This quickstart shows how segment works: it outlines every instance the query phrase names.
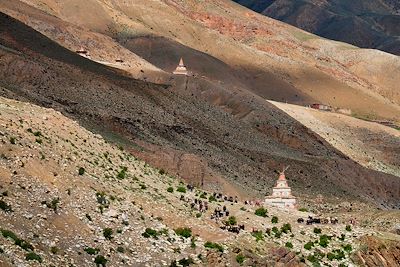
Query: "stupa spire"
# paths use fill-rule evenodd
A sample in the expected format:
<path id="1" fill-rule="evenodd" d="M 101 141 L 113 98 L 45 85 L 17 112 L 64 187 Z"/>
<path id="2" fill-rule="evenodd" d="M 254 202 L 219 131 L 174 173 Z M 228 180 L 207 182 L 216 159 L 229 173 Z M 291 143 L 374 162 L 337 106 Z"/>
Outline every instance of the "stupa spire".
<path id="1" fill-rule="evenodd" d="M 183 58 L 181 56 L 179 63 L 177 67 L 173 73 L 173 74 L 178 75 L 188 75 L 188 73 L 187 69 L 184 64 Z"/>

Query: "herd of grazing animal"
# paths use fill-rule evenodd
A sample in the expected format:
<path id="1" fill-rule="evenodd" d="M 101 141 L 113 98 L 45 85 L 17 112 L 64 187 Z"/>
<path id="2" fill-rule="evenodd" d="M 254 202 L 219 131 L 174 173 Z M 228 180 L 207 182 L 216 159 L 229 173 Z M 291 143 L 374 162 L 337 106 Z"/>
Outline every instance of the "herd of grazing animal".
<path id="1" fill-rule="evenodd" d="M 329 223 L 333 224 L 337 224 L 339 222 L 337 218 L 313 218 L 312 216 L 308 216 L 308 219 L 306 221 L 302 218 L 300 218 L 296 221 L 301 224 L 302 223 L 306 222 L 307 225 L 318 224 L 329 224 Z"/>

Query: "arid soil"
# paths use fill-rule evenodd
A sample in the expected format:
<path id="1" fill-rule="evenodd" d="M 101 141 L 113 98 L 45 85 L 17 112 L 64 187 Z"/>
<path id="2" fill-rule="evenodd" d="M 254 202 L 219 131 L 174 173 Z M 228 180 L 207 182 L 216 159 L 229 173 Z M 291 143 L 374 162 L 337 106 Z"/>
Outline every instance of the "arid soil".
<path id="1" fill-rule="evenodd" d="M 330 112 L 320 111 L 310 108 L 270 101 L 271 103 L 278 107 L 310 129 L 318 134 L 340 151 L 362 165 L 368 168 L 392 174 L 400 177 L 400 130 L 394 129 L 377 123 L 365 121 L 351 116 Z"/>
<path id="2" fill-rule="evenodd" d="M 94 266 L 100 262 L 110 266 L 168 266 L 175 260 L 190 259 L 195 266 L 238 266 L 238 257 L 242 258 L 245 266 L 260 266 L 280 264 L 287 266 L 305 266 L 315 261 L 313 254 L 321 263 L 346 264 L 359 261 L 374 262 L 381 260 L 378 250 L 388 264 L 395 262 L 399 254 L 394 244 L 399 237 L 388 232 L 400 221 L 397 215 L 380 232 L 370 224 L 352 225 L 350 230 L 344 230 L 349 220 L 347 210 L 334 213 L 340 219 L 338 224 L 307 225 L 297 222 L 298 218 L 313 216 L 329 217 L 327 214 L 317 215 L 310 212 L 290 211 L 269 207 L 266 218 L 254 214 L 258 206 L 246 204 L 241 201 L 212 200 L 213 193 L 197 187 L 191 191 L 180 178 L 151 167 L 147 163 L 137 159 L 125 150 L 126 146 L 117 146 L 86 130 L 82 126 L 51 109 L 46 109 L 26 103 L 0 98 L 0 215 L 0 266 Z M 220 228 L 229 217 L 225 215 L 216 221 L 210 218 L 216 208 L 225 206 L 240 226 L 244 225 L 245 229 L 236 234 Z M 303 247 L 307 242 L 319 240 L 325 235 L 332 235 L 327 246 L 316 245 L 310 249 Z M 326 255 L 338 249 L 344 251 L 343 258 L 329 260 Z M 193 237 L 183 237 L 178 234 L 178 227 L 188 227 Z M 208 202 L 208 210 L 200 212 L 194 200 Z M 280 230 L 286 223 L 291 225 L 286 234 Z M 218 244 L 217 249 L 205 245 L 207 241 Z M 375 210 L 378 219 L 387 213 Z M 274 232 L 267 234 L 275 226 L 280 236 Z M 277 224 L 270 221 L 275 215 L 278 219 Z M 371 208 L 359 206 L 364 213 Z M 315 232 L 316 226 L 322 230 L 321 234 Z M 310 208 L 318 210 L 317 206 L 311 204 Z M 146 237 L 145 232 L 155 234 Z M 384 249 L 379 242 L 387 244 Z M 338 207 L 347 205 L 344 201 Z"/>
<path id="3" fill-rule="evenodd" d="M 83 1 L 25 0 L 26 3 L 69 23 L 112 38 L 135 53 L 146 52 L 140 55 L 162 69 L 164 62 L 171 60 L 178 63 L 181 46 L 171 46 L 168 41 L 166 46 L 161 48 L 157 41 L 166 39 L 197 51 L 197 61 L 188 61 L 196 67 L 199 61 L 204 61 L 201 69 L 194 67 L 196 74 L 207 77 L 216 71 L 222 73 L 218 76 L 231 76 L 223 69 L 218 69 L 222 62 L 235 69 L 234 74 L 246 90 L 251 91 L 262 97 L 278 101 L 305 104 L 312 102 L 320 102 L 343 108 L 349 108 L 363 115 L 379 117 L 398 121 L 400 97 L 398 90 L 400 61 L 398 57 L 375 50 L 365 50 L 343 43 L 329 41 L 253 12 L 228 0 L 214 1 L 208 0 L 203 2 L 170 0 L 156 1 L 141 1 L 99 0 Z M 44 30 L 49 21 L 38 16 L 26 17 L 18 16 L 17 6 L 21 6 L 18 1 L 1 1 L 2 9 L 9 14 L 13 14 L 54 40 L 58 39 L 62 45 L 63 38 L 58 37 L 51 31 Z M 144 37 L 153 40 L 144 48 L 131 40 Z M 90 6 L 90 15 L 85 11 Z M 33 19 L 40 23 L 31 24 Z M 159 55 L 156 60 L 153 55 Z M 108 51 L 101 54 L 112 53 Z M 187 51 L 182 51 L 185 56 Z"/>
<path id="4" fill-rule="evenodd" d="M 156 85 L 132 79 L 129 73 L 93 62 L 66 49 L 20 22 L 2 14 L 0 27 L 2 48 L 1 56 L 0 77 L 4 88 L 3 95 L 20 99 L 59 109 L 66 114 L 98 128 L 99 132 L 111 132 L 132 143 L 139 144 L 140 156 L 160 167 L 173 171 L 177 170 L 176 162 L 153 156 L 152 146 L 157 146 L 165 151 L 159 156 L 172 154 L 174 158 L 186 153 L 190 157 L 201 159 L 202 163 L 189 170 L 202 170 L 193 177 L 189 171 L 181 170 L 181 175 L 189 181 L 202 175 L 208 168 L 210 187 L 221 186 L 221 179 L 228 181 L 240 195 L 264 196 L 273 185 L 273 176 L 284 166 L 289 166 L 295 194 L 314 195 L 323 194 L 328 198 L 332 197 L 357 198 L 372 202 L 383 207 L 397 207 L 400 194 L 399 180 L 394 176 L 372 171 L 360 166 L 299 123 L 257 95 L 241 88 L 230 87 L 198 77 L 178 77 L 170 81 L 169 85 Z M 35 43 L 27 45 L 25 41 L 35 39 Z"/>

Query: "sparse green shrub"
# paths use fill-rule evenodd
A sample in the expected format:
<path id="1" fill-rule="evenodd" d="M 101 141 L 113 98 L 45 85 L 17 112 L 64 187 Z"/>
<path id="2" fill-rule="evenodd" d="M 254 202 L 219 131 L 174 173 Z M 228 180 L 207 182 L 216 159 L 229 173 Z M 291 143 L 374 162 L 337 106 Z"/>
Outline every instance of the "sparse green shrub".
<path id="1" fill-rule="evenodd" d="M 179 260 L 178 262 L 181 266 L 185 267 L 189 266 L 194 263 L 194 262 L 193 258 L 189 257 L 190 258 L 184 258 Z"/>
<path id="2" fill-rule="evenodd" d="M 125 251 L 125 250 L 122 246 L 118 246 L 117 248 L 117 252 L 122 253 L 126 252 Z"/>
<path id="3" fill-rule="evenodd" d="M 255 237 L 257 242 L 263 240 L 264 240 L 264 236 L 263 232 L 259 230 L 260 231 L 254 231 L 250 234 L 254 237 Z"/>
<path id="4" fill-rule="evenodd" d="M 274 216 L 271 218 L 271 223 L 276 224 L 277 224 L 279 220 L 278 217 Z"/>
<path id="5" fill-rule="evenodd" d="M 37 262 L 42 263 L 43 260 L 42 260 L 41 256 L 33 252 L 29 252 L 28 254 L 27 252 L 25 259 L 28 261 L 39 261 Z"/>
<path id="6" fill-rule="evenodd" d="M 307 260 L 314 264 L 315 262 L 316 266 L 319 262 L 319 259 L 314 255 L 308 255 L 307 258 Z"/>
<path id="7" fill-rule="evenodd" d="M 291 225 L 289 223 L 285 223 L 287 224 L 282 225 L 281 230 L 281 232 L 285 233 L 286 235 L 287 233 L 292 231 Z"/>
<path id="8" fill-rule="evenodd" d="M 196 242 L 195 244 L 196 240 L 196 239 L 193 235 L 191 238 L 191 248 L 196 248 Z"/>
<path id="9" fill-rule="evenodd" d="M 348 245 L 343 246 L 344 251 L 348 253 L 350 253 L 352 250 L 352 246 L 350 244 L 346 244 Z"/>
<path id="10" fill-rule="evenodd" d="M 151 228 L 146 228 L 144 233 L 142 233 L 142 236 L 146 238 L 153 237 L 153 238 L 157 238 L 157 237 L 159 233 L 155 230 Z"/>
<path id="11" fill-rule="evenodd" d="M 245 256 L 241 254 L 238 254 L 236 257 L 236 262 L 240 265 L 242 265 L 243 264 L 245 260 Z"/>
<path id="12" fill-rule="evenodd" d="M 177 192 L 184 193 L 186 193 L 186 188 L 184 186 L 180 186 L 177 188 Z"/>
<path id="13" fill-rule="evenodd" d="M 101 250 L 97 248 L 86 247 L 88 248 L 84 248 L 84 250 L 87 254 L 92 255 L 94 255 L 99 254 L 97 253 Z"/>
<path id="14" fill-rule="evenodd" d="M 327 252 L 327 258 L 331 261 L 335 259 L 336 257 L 334 253 L 329 252 L 328 254 Z"/>
<path id="15" fill-rule="evenodd" d="M 0 246 L 0 254 L 4 253 L 4 251 Z"/>
<path id="16" fill-rule="evenodd" d="M 111 240 L 113 237 L 113 230 L 110 228 L 107 228 L 103 229 L 103 235 L 106 239 Z"/>
<path id="17" fill-rule="evenodd" d="M 108 260 L 103 256 L 101 255 L 97 255 L 94 261 L 94 262 L 96 265 L 98 267 L 100 266 L 105 267 Z"/>
<path id="18" fill-rule="evenodd" d="M 308 212 L 308 209 L 303 207 L 304 208 L 299 208 L 299 211 L 304 212 Z"/>
<path id="19" fill-rule="evenodd" d="M 204 192 L 202 192 L 200 196 L 200 198 L 205 199 L 207 199 L 207 194 Z"/>
<path id="20" fill-rule="evenodd" d="M 82 167 L 80 167 L 78 171 L 79 176 L 80 175 L 84 175 L 85 171 L 86 170 Z"/>
<path id="21" fill-rule="evenodd" d="M 127 174 L 127 167 L 122 167 L 122 168 L 118 174 L 117 173 L 117 178 L 120 180 L 125 179 L 125 178 Z"/>
<path id="22" fill-rule="evenodd" d="M 329 244 L 329 242 L 327 238 L 322 238 L 322 235 L 320 238 L 319 245 L 324 248 L 326 248 Z"/>
<path id="23" fill-rule="evenodd" d="M 255 211 L 255 215 L 262 217 L 266 217 L 267 215 L 267 211 L 268 213 L 267 209 L 263 208 L 265 207 L 261 207 L 259 208 Z"/>
<path id="24" fill-rule="evenodd" d="M 314 245 L 314 243 L 310 241 L 308 242 L 304 245 L 304 248 L 307 250 L 311 250 L 311 249 Z"/>
<path id="25" fill-rule="evenodd" d="M 58 197 L 51 200 L 53 201 L 50 202 L 46 201 L 42 201 L 42 204 L 47 206 L 47 208 L 51 209 L 55 212 L 57 212 L 58 208 L 58 205 L 60 201 L 60 200 Z"/>
<path id="26" fill-rule="evenodd" d="M 210 195 L 209 200 L 210 204 L 212 202 L 217 202 L 217 199 L 212 195 Z"/>
<path id="27" fill-rule="evenodd" d="M 34 247 L 28 242 L 22 239 L 18 238 L 18 236 L 10 230 L 0 229 L 1 232 L 4 238 L 7 238 L 13 240 L 15 245 L 16 245 L 27 251 L 33 251 L 34 249 Z"/>
<path id="28" fill-rule="evenodd" d="M 323 231 L 319 228 L 314 228 L 313 232 L 316 234 L 321 234 L 322 232 Z"/>
<path id="29" fill-rule="evenodd" d="M 53 254 L 57 254 L 59 251 L 59 249 L 57 247 L 53 246 L 50 248 L 50 252 Z"/>
<path id="30" fill-rule="evenodd" d="M 43 140 L 42 142 L 42 139 L 38 138 L 36 138 L 35 142 L 39 144 L 42 144 Z"/>
<path id="31" fill-rule="evenodd" d="M 290 248 L 288 249 L 292 249 L 293 248 L 293 244 L 290 242 L 286 242 L 285 247 Z"/>
<path id="32" fill-rule="evenodd" d="M 13 212 L 12 207 L 5 202 L 6 201 L 0 200 L 0 209 L 6 212 Z"/>
<path id="33" fill-rule="evenodd" d="M 173 193 L 174 190 L 173 187 L 168 187 L 167 192 L 172 193 Z"/>
<path id="34" fill-rule="evenodd" d="M 16 234 L 9 230 L 6 230 L 2 229 L 0 230 L 4 238 L 8 238 L 12 240 L 14 240 L 14 241 L 19 239 Z"/>
<path id="35" fill-rule="evenodd" d="M 346 225 L 345 229 L 347 230 L 345 231 L 350 231 L 348 232 L 352 231 L 352 229 L 350 225 Z"/>
<path id="36" fill-rule="evenodd" d="M 223 252 L 224 250 L 223 246 L 219 244 L 208 241 L 204 244 L 204 247 L 212 249 L 215 249 L 219 251 L 219 252 Z"/>
<path id="37" fill-rule="evenodd" d="M 159 172 L 160 176 L 161 175 L 167 174 L 166 173 L 164 169 L 160 169 Z"/>
<path id="38" fill-rule="evenodd" d="M 190 228 L 186 228 L 187 227 L 183 228 L 178 228 L 174 230 L 176 234 L 185 238 L 189 238 L 192 234 L 192 232 Z"/>
<path id="39" fill-rule="evenodd" d="M 16 143 L 16 138 L 14 137 L 10 137 L 9 139 L 11 144 L 15 145 Z"/>
<path id="40" fill-rule="evenodd" d="M 237 224 L 237 220 L 235 216 L 230 216 L 226 222 L 226 225 L 235 225 Z"/>
<path id="41" fill-rule="evenodd" d="M 37 137 L 42 136 L 41 132 L 39 131 L 37 131 L 32 134 Z"/>
<path id="42" fill-rule="evenodd" d="M 199 218 L 203 215 L 201 213 L 196 213 L 196 218 Z"/>

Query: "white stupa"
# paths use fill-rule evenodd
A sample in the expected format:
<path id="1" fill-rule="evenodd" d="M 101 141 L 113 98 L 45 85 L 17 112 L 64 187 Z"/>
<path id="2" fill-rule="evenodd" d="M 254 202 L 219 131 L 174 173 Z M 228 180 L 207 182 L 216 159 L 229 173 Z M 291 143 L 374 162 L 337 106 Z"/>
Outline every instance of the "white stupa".
<path id="1" fill-rule="evenodd" d="M 178 75 L 188 75 L 188 73 L 187 69 L 184 64 L 183 60 L 181 57 L 179 64 L 175 70 L 174 72 L 173 70 L 173 74 Z"/>
<path id="2" fill-rule="evenodd" d="M 275 187 L 273 187 L 273 191 L 271 196 L 267 196 L 265 200 L 265 204 L 283 208 L 295 208 L 296 206 L 296 197 L 293 196 L 291 192 L 291 188 L 290 188 L 286 179 L 285 173 L 284 169 L 280 174 Z"/>

